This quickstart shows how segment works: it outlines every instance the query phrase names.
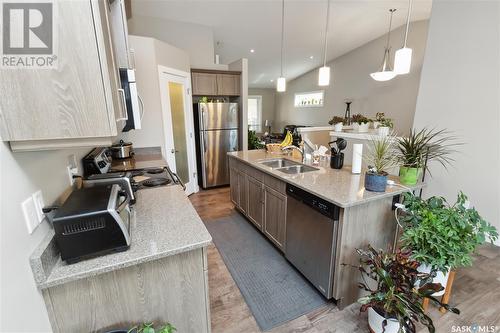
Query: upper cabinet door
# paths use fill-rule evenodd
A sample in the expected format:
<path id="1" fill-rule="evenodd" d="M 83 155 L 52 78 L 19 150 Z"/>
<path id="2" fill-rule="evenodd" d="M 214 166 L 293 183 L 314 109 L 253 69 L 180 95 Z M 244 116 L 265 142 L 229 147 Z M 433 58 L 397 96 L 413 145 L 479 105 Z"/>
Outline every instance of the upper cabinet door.
<path id="1" fill-rule="evenodd" d="M 234 74 L 217 74 L 217 91 L 218 95 L 225 96 L 240 96 L 240 75 Z"/>
<path id="2" fill-rule="evenodd" d="M 204 73 L 192 72 L 192 85 L 193 95 L 217 96 L 217 75 L 210 73 Z"/>
<path id="3" fill-rule="evenodd" d="M 58 40 L 56 53 L 58 60 L 58 69 L 0 69 L 0 89 L 2 93 L 0 100 L 1 121 L 5 124 L 2 128 L 2 139 L 13 141 L 19 140 L 79 138 L 109 136 L 113 131 L 114 124 L 106 110 L 106 103 L 91 5 L 90 1 L 54 1 L 58 13 L 54 23 Z"/>

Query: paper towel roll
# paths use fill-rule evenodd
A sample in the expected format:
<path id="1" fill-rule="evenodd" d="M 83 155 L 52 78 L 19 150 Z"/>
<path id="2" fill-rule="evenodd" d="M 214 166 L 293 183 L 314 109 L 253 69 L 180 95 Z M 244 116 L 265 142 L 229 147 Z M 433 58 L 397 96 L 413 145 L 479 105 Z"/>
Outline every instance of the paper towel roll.
<path id="1" fill-rule="evenodd" d="M 352 173 L 357 174 L 361 173 L 362 161 L 362 156 L 363 144 L 353 144 L 352 166 Z"/>

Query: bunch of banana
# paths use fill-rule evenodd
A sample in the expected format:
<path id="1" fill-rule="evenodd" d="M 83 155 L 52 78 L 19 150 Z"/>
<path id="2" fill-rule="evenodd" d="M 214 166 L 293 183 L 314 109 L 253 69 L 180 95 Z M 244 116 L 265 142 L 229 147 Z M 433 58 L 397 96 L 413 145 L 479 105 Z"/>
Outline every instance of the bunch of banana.
<path id="1" fill-rule="evenodd" d="M 285 147 L 292 145 L 293 141 L 292 133 L 291 132 L 287 130 L 287 133 L 284 140 L 282 141 L 280 145 L 282 148 Z"/>

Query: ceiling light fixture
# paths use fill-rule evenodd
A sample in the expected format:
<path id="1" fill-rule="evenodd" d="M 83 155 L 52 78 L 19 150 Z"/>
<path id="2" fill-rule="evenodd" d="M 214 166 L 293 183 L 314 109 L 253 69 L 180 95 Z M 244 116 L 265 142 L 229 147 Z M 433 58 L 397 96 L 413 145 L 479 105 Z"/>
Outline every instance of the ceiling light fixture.
<path id="1" fill-rule="evenodd" d="M 279 92 L 285 92 L 286 90 L 286 80 L 284 76 L 283 75 L 283 59 L 284 39 L 284 0 L 282 0 L 282 7 L 281 28 L 281 72 L 280 76 L 277 80 L 277 85 L 276 85 L 278 93 Z"/>
<path id="2" fill-rule="evenodd" d="M 256 51 L 254 49 L 250 49 L 250 52 L 253 53 Z"/>
<path id="3" fill-rule="evenodd" d="M 313 57 L 312 55 L 308 58 L 313 59 L 314 59 L 314 55 Z"/>
<path id="4" fill-rule="evenodd" d="M 390 38 L 392 23 L 393 14 L 397 9 L 390 9 L 390 21 L 386 47 L 385 48 L 383 60 L 380 70 L 376 72 L 370 74 L 373 79 L 377 81 L 387 81 L 393 79 L 397 75 L 392 69 L 390 65 Z"/>
<path id="5" fill-rule="evenodd" d="M 327 0 L 326 22 L 325 28 L 324 45 L 323 63 L 323 67 L 319 68 L 318 83 L 319 86 L 328 86 L 330 82 L 330 67 L 326 66 L 327 50 L 328 34 L 330 6 L 330 0 Z"/>
<path id="6" fill-rule="evenodd" d="M 412 8 L 412 0 L 409 0 L 409 3 L 406 23 L 406 27 L 403 47 L 399 49 L 395 52 L 395 56 L 394 71 L 397 74 L 409 74 L 410 70 L 412 58 L 412 49 L 407 47 L 407 41 L 411 14 Z"/>

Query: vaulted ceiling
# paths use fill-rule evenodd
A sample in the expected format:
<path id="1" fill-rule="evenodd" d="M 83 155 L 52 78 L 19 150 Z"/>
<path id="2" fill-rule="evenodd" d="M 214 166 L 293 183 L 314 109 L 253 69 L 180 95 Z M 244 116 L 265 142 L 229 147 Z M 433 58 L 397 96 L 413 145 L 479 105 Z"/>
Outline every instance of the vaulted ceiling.
<path id="1" fill-rule="evenodd" d="M 141 0 L 134 2 L 133 14 L 148 16 L 204 25 L 213 30 L 216 53 L 220 55 L 222 63 L 229 63 L 242 57 L 249 58 L 249 86 L 254 87 L 269 87 L 274 86 L 273 82 L 280 73 L 281 0 L 255 0 L 251 1 L 237 0 L 218 1 L 204 0 Z M 390 8 L 397 8 L 392 27 L 397 28 L 405 23 L 408 4 L 407 0 L 386 1 L 382 0 L 331 0 L 330 23 L 327 60 L 331 60 L 387 33 Z M 323 45 L 327 0 L 285 0 L 285 40 L 284 73 L 287 79 L 292 79 L 322 65 Z M 413 6 L 412 21 L 422 20 L 430 17 L 432 0 L 414 0 Z"/>

